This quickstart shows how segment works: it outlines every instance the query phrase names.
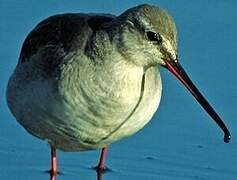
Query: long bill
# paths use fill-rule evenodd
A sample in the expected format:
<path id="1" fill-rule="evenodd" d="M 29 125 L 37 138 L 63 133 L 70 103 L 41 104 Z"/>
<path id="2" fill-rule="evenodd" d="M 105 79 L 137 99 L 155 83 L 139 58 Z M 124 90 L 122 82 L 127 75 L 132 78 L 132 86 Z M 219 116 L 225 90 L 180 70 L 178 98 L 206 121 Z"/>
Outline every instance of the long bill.
<path id="1" fill-rule="evenodd" d="M 177 60 L 174 61 L 172 60 L 168 61 L 166 61 L 166 66 L 163 67 L 165 67 L 178 79 L 183 83 L 183 84 L 190 92 L 200 104 L 207 112 L 218 125 L 222 130 L 224 133 L 224 142 L 228 143 L 231 139 L 231 136 L 229 131 L 219 116 L 211 106 L 200 92 L 192 82 L 180 64 Z"/>

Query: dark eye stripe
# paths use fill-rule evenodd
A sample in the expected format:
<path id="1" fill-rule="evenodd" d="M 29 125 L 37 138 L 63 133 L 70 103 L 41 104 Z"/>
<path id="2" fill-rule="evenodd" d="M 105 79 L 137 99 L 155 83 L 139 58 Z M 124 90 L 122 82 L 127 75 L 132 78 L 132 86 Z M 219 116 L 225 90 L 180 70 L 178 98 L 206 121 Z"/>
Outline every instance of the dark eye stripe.
<path id="1" fill-rule="evenodd" d="M 155 41 L 159 44 L 163 43 L 162 42 L 162 37 L 157 33 L 151 31 L 147 31 L 146 33 L 147 37 L 150 41 Z"/>

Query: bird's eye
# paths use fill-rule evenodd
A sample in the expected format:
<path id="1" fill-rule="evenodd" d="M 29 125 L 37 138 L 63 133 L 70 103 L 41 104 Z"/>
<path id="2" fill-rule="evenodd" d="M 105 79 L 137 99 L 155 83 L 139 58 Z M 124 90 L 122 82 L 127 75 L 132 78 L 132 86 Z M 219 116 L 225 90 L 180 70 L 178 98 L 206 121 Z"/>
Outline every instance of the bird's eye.
<path id="1" fill-rule="evenodd" d="M 148 31 L 146 32 L 147 38 L 151 41 L 155 41 L 159 44 L 163 43 L 162 42 L 162 36 L 161 38 L 160 34 L 150 31 Z"/>

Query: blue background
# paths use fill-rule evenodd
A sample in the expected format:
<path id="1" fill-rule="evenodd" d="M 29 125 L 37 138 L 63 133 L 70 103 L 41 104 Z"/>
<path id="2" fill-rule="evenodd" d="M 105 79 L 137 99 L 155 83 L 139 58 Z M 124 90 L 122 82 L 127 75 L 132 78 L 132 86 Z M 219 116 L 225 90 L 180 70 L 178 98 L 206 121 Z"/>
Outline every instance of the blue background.
<path id="1" fill-rule="evenodd" d="M 236 120 L 237 94 L 236 72 L 237 60 L 236 56 L 237 48 L 237 9 L 237 2 L 233 0 L 220 1 L 214 0 L 202 0 L 198 1 L 186 0 L 177 1 L 173 0 L 142 1 L 114 0 L 101 1 L 59 0 L 43 1 L 31 0 L 0 0 L 0 179 L 14 180 L 19 179 L 49 179 L 48 174 L 44 172 L 49 168 L 49 149 L 46 143 L 30 136 L 14 119 L 7 107 L 5 95 L 7 81 L 17 62 L 22 43 L 26 36 L 39 21 L 51 15 L 68 12 L 87 12 L 110 13 L 118 15 L 125 10 L 138 4 L 147 3 L 158 5 L 167 10 L 175 19 L 179 35 L 179 60 L 192 79 L 223 119 L 231 131 L 234 140 L 229 144 L 224 144 L 222 133 L 193 98 L 172 75 L 165 70 L 162 70 L 163 88 L 163 95 L 160 107 L 153 119 L 145 128 L 135 135 L 112 145 L 109 150 L 107 164 L 113 171 L 105 174 L 104 180 L 129 179 L 159 179 L 174 180 L 178 179 L 187 180 L 205 179 L 210 180 L 237 180 L 237 124 Z M 68 179 L 96 179 L 96 174 L 89 168 L 97 163 L 99 151 L 91 151 L 80 153 L 67 153 L 59 152 L 59 167 L 63 174 L 57 177 L 58 180 Z"/>

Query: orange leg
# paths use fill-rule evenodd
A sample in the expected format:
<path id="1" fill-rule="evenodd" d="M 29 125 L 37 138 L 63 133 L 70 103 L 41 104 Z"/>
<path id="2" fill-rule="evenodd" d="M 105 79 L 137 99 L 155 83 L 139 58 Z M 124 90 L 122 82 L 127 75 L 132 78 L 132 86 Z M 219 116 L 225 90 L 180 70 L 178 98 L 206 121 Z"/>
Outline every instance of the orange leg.
<path id="1" fill-rule="evenodd" d="M 51 170 L 50 171 L 51 175 L 57 175 L 58 170 L 57 165 L 56 150 L 56 148 L 52 147 L 51 148 Z"/>
<path id="2" fill-rule="evenodd" d="M 107 151 L 107 147 L 106 147 L 102 148 L 102 149 L 100 157 L 99 163 L 97 167 L 97 171 L 104 171 L 106 168 L 105 163 Z"/>

